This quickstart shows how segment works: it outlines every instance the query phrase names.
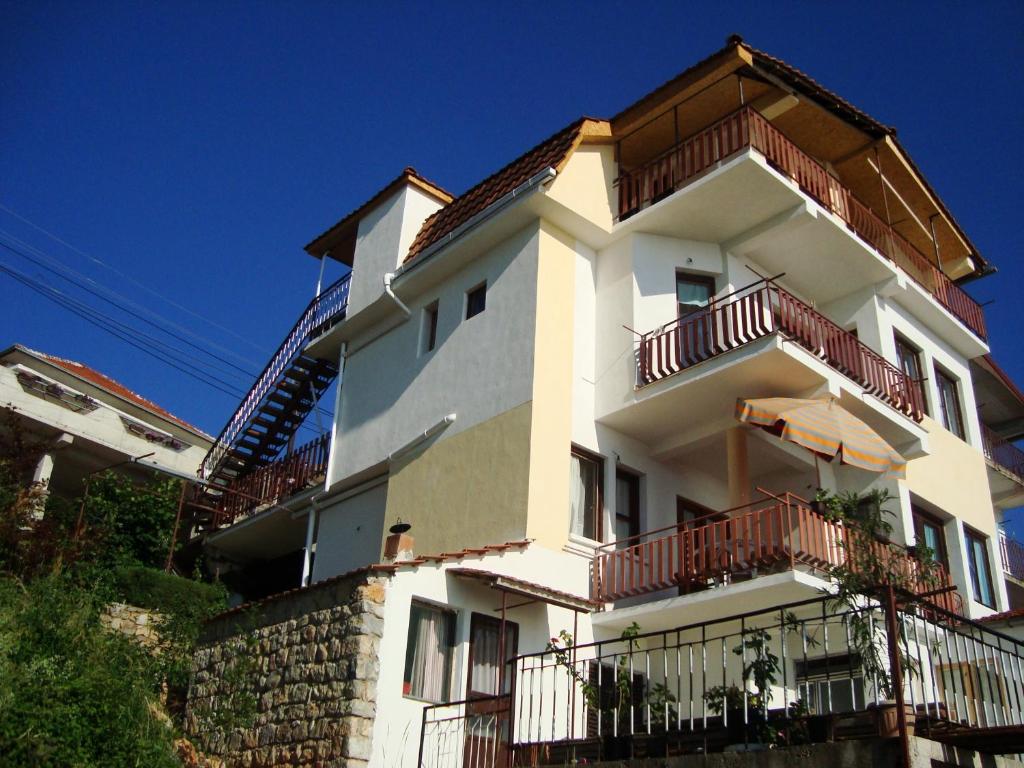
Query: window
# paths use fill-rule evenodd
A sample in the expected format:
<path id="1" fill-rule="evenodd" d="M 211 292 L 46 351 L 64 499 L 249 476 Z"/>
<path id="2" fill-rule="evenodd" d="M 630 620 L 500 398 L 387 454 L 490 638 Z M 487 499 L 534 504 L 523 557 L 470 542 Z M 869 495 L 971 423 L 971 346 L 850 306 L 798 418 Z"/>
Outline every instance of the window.
<path id="1" fill-rule="evenodd" d="M 856 654 L 838 654 L 827 657 L 796 661 L 796 667 L 798 696 L 804 700 L 812 714 L 820 714 L 849 712 L 862 709 L 865 705 L 864 680 L 860 657 Z"/>
<path id="2" fill-rule="evenodd" d="M 920 399 L 922 406 L 925 406 L 925 400 L 921 386 L 924 377 L 921 364 L 920 351 L 898 334 L 895 334 L 895 343 L 898 366 L 911 381 L 912 386 L 916 387 L 921 394 Z"/>
<path id="3" fill-rule="evenodd" d="M 497 695 L 499 691 L 499 682 L 501 647 L 501 621 L 495 617 L 473 613 L 471 619 L 469 662 L 466 699 L 470 699 Z M 517 654 L 518 624 L 506 621 L 505 626 L 504 650 L 505 662 L 514 658 Z M 501 682 L 502 693 L 508 693 L 510 688 L 510 668 L 506 666 Z"/>
<path id="4" fill-rule="evenodd" d="M 945 541 L 944 528 L 941 520 L 916 506 L 912 506 L 912 511 L 915 534 L 917 545 L 926 547 L 931 550 L 933 559 L 942 565 L 948 570 L 949 566 L 948 557 Z"/>
<path id="5" fill-rule="evenodd" d="M 466 293 L 466 319 L 471 318 L 483 312 L 486 305 L 486 283 L 482 283 Z"/>
<path id="6" fill-rule="evenodd" d="M 965 534 L 971 583 L 975 600 L 991 608 L 995 608 L 995 599 L 987 546 L 987 537 L 965 528 Z"/>
<path id="7" fill-rule="evenodd" d="M 706 276 L 695 275 L 681 272 L 677 272 L 676 279 L 676 287 L 678 314 L 681 317 L 688 315 L 706 308 L 715 292 L 714 278 Z"/>
<path id="8" fill-rule="evenodd" d="M 942 425 L 948 430 L 962 439 L 966 438 L 959 397 L 957 380 L 936 366 L 935 372 L 938 391 L 940 416 Z"/>
<path id="9" fill-rule="evenodd" d="M 413 602 L 411 606 L 403 683 L 403 695 L 434 703 L 447 701 L 449 697 L 454 627 L 454 612 L 421 603 Z"/>
<path id="10" fill-rule="evenodd" d="M 640 477 L 619 468 L 616 473 L 615 540 L 620 541 L 639 534 L 640 492 Z"/>
<path id="11" fill-rule="evenodd" d="M 424 353 L 432 351 L 436 347 L 439 302 L 435 301 L 424 309 L 423 319 L 422 340 L 421 348 Z"/>
<path id="12" fill-rule="evenodd" d="M 602 514 L 603 458 L 573 447 L 570 464 L 570 533 L 590 539 L 600 541 L 602 536 Z"/>

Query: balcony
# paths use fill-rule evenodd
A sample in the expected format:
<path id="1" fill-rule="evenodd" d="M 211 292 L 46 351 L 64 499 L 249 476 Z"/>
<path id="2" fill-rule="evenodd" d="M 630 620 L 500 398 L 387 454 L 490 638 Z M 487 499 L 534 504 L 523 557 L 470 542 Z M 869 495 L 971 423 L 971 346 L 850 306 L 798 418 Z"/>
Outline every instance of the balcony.
<path id="1" fill-rule="evenodd" d="M 898 545 L 855 537 L 841 523 L 827 519 L 794 494 L 776 496 L 759 491 L 768 496 L 767 500 L 623 539 L 597 549 L 592 568 L 592 598 L 604 603 L 677 589 L 679 594 L 698 592 L 785 571 L 799 570 L 827 576 L 834 567 L 852 567 L 869 560 L 884 564 L 888 572 L 897 574 L 901 584 L 911 592 L 922 593 L 952 586 L 952 580 L 942 565 L 934 564 L 935 572 L 924 576 L 919 561 Z M 957 594 L 949 590 L 933 597 L 943 609 L 959 613 L 962 608 Z"/>
<path id="2" fill-rule="evenodd" d="M 1020 674 L 1024 646 L 1007 636 L 905 594 L 885 593 L 855 609 L 838 606 L 820 595 L 810 600 L 755 608 L 709 621 L 693 621 L 658 632 L 635 632 L 590 643 L 559 645 L 514 657 L 507 666 L 508 694 L 424 707 L 417 764 L 421 768 L 484 768 L 602 764 L 687 765 L 690 754 L 695 764 L 711 764 L 708 753 L 773 750 L 774 759 L 743 760 L 735 754 L 713 763 L 735 765 L 858 763 L 857 755 L 876 754 L 869 764 L 900 764 L 900 741 L 912 735 L 944 744 L 995 754 L 1014 754 L 1024 749 L 1024 686 Z M 894 715 L 888 726 L 878 711 L 882 707 Z M 902 704 L 905 719 L 901 724 L 895 708 Z M 865 643 L 878 651 L 871 661 Z"/>
<path id="3" fill-rule="evenodd" d="M 1000 552 L 1004 574 L 1008 577 L 1020 582 L 1024 583 L 1024 544 L 1007 535 L 1005 531 L 1000 530 L 999 535 Z"/>
<path id="4" fill-rule="evenodd" d="M 981 426 L 983 450 L 986 460 L 1009 475 L 1019 484 L 1024 485 L 1024 451 L 998 435 L 982 422 Z"/>
<path id="5" fill-rule="evenodd" d="M 638 356 L 638 383 L 642 387 L 762 338 L 776 334 L 796 343 L 834 369 L 857 383 L 866 391 L 919 423 L 924 415 L 923 396 L 919 385 L 855 337 L 770 280 L 764 280 L 711 303 L 706 310 L 682 317 L 641 337 Z"/>
<path id="6" fill-rule="evenodd" d="M 982 340 L 988 338 L 981 306 L 948 278 L 943 271 L 856 197 L 818 162 L 801 150 L 756 110 L 746 106 L 676 145 L 639 167 L 624 173 L 619 180 L 619 220 L 624 219 L 684 188 L 721 163 L 746 150 L 756 150 L 773 167 L 795 181 L 803 191 L 836 216 L 854 233 L 886 259 L 900 267 L 941 305 Z"/>
<path id="7" fill-rule="evenodd" d="M 308 488 L 322 483 L 325 478 L 330 449 L 330 435 L 324 435 L 293 451 L 276 461 L 230 481 L 220 493 L 211 511 L 210 531 L 225 528 L 270 506 L 282 503 L 292 496 Z"/>

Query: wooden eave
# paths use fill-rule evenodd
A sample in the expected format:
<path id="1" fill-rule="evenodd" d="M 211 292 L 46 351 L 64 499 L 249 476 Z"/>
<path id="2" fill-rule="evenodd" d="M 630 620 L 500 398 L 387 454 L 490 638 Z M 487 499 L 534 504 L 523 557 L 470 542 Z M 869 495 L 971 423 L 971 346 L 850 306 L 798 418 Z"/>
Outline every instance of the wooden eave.
<path id="1" fill-rule="evenodd" d="M 352 267 L 355 244 L 359 222 L 371 211 L 404 187 L 409 186 L 415 187 L 445 205 L 451 202 L 453 198 L 451 194 L 421 176 L 413 168 L 405 168 L 401 174 L 386 185 L 367 201 L 345 216 L 330 228 L 303 247 L 306 252 L 318 259 L 327 256 Z"/>

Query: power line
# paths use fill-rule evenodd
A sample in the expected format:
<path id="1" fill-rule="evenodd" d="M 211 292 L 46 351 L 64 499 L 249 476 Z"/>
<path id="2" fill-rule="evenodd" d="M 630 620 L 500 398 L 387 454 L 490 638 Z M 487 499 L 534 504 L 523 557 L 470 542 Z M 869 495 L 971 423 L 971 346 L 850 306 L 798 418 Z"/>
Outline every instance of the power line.
<path id="1" fill-rule="evenodd" d="M 106 314 L 15 268 L 0 262 L 0 270 L 40 295 L 120 340 L 197 381 L 233 398 L 237 403 L 246 393 L 233 389 L 233 385 L 209 372 L 195 369 L 193 360 L 183 360 L 174 354 L 180 355 L 187 354 L 167 344 Z M 299 427 L 319 437 L 320 432 L 303 422 Z M 315 410 L 329 418 L 333 418 L 332 414 L 314 405 Z M 144 345 L 141 340 L 148 340 L 158 346 L 156 350 Z"/>
<path id="2" fill-rule="evenodd" d="M 246 362 L 254 362 L 241 357 L 227 349 L 184 328 L 139 305 L 128 298 L 105 286 L 100 285 L 87 276 L 61 263 L 51 256 L 1 229 L 0 234 L 16 243 L 20 248 L 15 247 L 0 238 L 0 246 L 75 285 L 105 302 L 202 353 L 232 368 L 249 378 L 254 378 L 255 374 L 218 356 L 135 311 L 132 307 L 149 314 L 182 331 Z M 103 295 L 100 289 L 118 298 L 120 302 Z M 57 269 L 48 265 L 47 261 L 58 264 Z M 25 252 L 22 248 L 32 252 L 35 256 Z"/>
<path id="3" fill-rule="evenodd" d="M 0 263 L 0 271 L 4 272 L 22 284 L 104 331 L 146 354 L 215 389 L 234 398 L 242 397 L 241 393 L 227 389 L 199 374 L 195 371 L 178 365 L 176 361 L 158 353 L 90 315 L 88 311 L 78 309 L 73 302 L 59 292 L 41 283 L 20 271 Z M 224 386 L 232 386 L 225 382 Z M 103 317 L 102 313 L 95 313 Z"/>
<path id="4" fill-rule="evenodd" d="M 170 305 L 231 335 L 241 340 L 262 354 L 265 350 L 247 338 L 229 328 L 198 313 L 170 299 L 129 275 L 98 258 L 90 255 L 46 229 L 6 206 L 0 203 L 0 209 L 86 259 L 117 274 Z"/>

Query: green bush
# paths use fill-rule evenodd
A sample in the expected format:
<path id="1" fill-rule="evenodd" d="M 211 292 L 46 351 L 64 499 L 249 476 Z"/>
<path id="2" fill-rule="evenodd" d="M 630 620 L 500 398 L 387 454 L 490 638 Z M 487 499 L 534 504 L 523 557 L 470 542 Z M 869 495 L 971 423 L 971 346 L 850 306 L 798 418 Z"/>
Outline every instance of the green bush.
<path id="1" fill-rule="evenodd" d="M 0 764 L 3 768 L 105 766 L 151 766 L 161 768 L 180 766 L 173 752 L 173 730 L 150 712 L 162 676 L 157 661 L 127 639 L 103 630 L 98 619 L 104 589 L 95 593 L 78 585 L 69 577 L 59 575 L 39 578 L 26 586 L 12 578 L 0 578 Z"/>

